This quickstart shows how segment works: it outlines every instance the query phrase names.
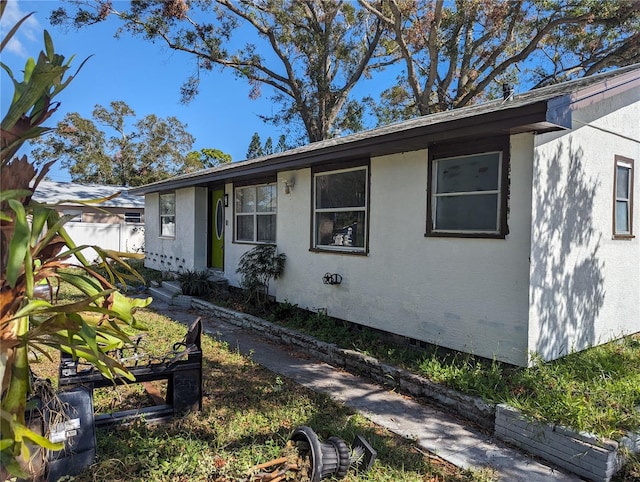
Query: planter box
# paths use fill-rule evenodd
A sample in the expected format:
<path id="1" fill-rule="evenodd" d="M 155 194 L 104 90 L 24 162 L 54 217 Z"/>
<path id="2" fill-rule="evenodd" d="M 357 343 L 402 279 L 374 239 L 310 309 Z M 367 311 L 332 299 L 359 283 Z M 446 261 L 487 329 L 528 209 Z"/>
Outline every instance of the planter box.
<path id="1" fill-rule="evenodd" d="M 622 467 L 623 460 L 618 450 L 619 446 L 618 442 L 611 440 L 599 438 L 592 434 L 575 432 L 560 426 L 543 423 L 532 422 L 523 417 L 517 409 L 501 404 L 496 407 L 495 433 L 498 438 L 521 448 L 573 473 L 592 481 L 601 482 L 609 482 L 614 474 Z"/>

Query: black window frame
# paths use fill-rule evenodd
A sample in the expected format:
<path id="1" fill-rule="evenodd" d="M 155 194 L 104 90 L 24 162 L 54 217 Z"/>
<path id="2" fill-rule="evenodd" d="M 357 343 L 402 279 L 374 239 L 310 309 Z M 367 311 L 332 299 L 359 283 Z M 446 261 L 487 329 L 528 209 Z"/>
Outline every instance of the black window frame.
<path id="1" fill-rule="evenodd" d="M 313 167 L 311 179 L 312 186 L 311 207 L 310 246 L 310 251 L 315 252 L 355 255 L 368 255 L 369 247 L 370 206 L 371 200 L 370 182 L 371 172 L 370 159 L 359 159 L 332 163 Z M 360 228 L 360 233 L 364 237 L 363 246 L 359 247 L 346 245 L 336 245 L 320 244 L 318 241 L 317 214 L 327 210 L 316 207 L 317 197 L 317 185 L 316 181 L 319 176 L 337 174 L 344 172 L 351 172 L 364 169 L 365 173 L 365 193 L 364 208 L 352 206 L 346 206 L 351 210 L 362 211 L 364 216 L 364 227 Z"/>
<path id="2" fill-rule="evenodd" d="M 454 144 L 433 145 L 429 147 L 428 162 L 427 216 L 425 237 L 483 238 L 498 239 L 505 239 L 509 232 L 508 225 L 508 213 L 510 158 L 510 140 L 508 136 L 501 136 L 496 138 L 472 139 Z M 495 214 L 498 220 L 496 232 L 489 232 L 478 230 L 452 230 L 436 229 L 434 191 L 437 161 L 442 161 L 452 158 L 476 155 L 494 152 L 501 152 L 499 201 L 497 205 L 500 212 Z"/>

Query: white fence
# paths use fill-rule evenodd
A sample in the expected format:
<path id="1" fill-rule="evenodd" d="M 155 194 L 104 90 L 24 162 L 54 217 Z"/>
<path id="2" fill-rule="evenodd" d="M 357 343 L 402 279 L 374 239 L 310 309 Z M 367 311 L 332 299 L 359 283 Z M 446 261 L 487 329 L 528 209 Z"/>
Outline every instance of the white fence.
<path id="1" fill-rule="evenodd" d="M 68 222 L 64 227 L 67 232 L 76 245 L 94 245 L 104 249 L 126 252 L 144 252 L 144 223 L 123 223 L 119 224 L 89 223 L 82 222 L 78 223 Z M 87 260 L 91 262 L 97 260 L 97 254 L 93 249 L 87 248 L 82 251 Z"/>

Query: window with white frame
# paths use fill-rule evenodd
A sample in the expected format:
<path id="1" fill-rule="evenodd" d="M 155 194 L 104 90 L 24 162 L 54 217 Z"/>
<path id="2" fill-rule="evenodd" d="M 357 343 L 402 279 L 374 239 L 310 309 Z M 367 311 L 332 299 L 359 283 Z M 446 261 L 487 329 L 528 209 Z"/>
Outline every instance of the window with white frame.
<path id="1" fill-rule="evenodd" d="M 237 187 L 235 191 L 235 240 L 241 242 L 264 243 L 276 243 L 277 190 L 276 182 L 256 185 Z"/>
<path id="2" fill-rule="evenodd" d="M 628 238 L 633 237 L 632 227 L 633 221 L 633 160 L 620 156 L 615 156 L 614 189 L 613 233 L 615 238 Z"/>
<path id="3" fill-rule="evenodd" d="M 314 239 L 313 248 L 330 250 L 354 252 L 365 252 L 367 244 L 368 175 L 368 166 L 359 166 L 354 168 L 314 173 Z"/>
<path id="4" fill-rule="evenodd" d="M 165 193 L 160 195 L 160 236 L 165 237 L 175 237 L 176 215 L 175 217 L 176 212 L 175 193 Z"/>
<path id="5" fill-rule="evenodd" d="M 495 237 L 504 237 L 506 233 L 506 201 L 508 181 L 504 149 L 489 150 L 459 155 L 448 155 L 446 149 L 442 149 L 442 153 L 437 152 L 432 156 L 430 165 L 431 179 L 431 191 L 428 201 L 428 210 L 430 218 L 427 224 L 427 235 L 436 236 Z"/>

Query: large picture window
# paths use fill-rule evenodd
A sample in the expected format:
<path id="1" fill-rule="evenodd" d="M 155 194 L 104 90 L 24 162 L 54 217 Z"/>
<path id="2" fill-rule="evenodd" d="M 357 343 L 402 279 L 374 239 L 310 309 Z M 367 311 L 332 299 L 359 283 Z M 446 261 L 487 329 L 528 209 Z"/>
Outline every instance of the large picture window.
<path id="1" fill-rule="evenodd" d="M 450 155 L 445 148 L 431 156 L 430 170 L 431 188 L 428 204 L 429 218 L 427 224 L 427 235 L 438 236 L 495 237 L 504 237 L 506 233 L 506 193 L 508 184 L 505 154 L 505 149 L 489 149 L 475 153 L 466 152 L 461 155 Z M 492 142 L 493 146 L 502 145 L 498 142 Z"/>
<path id="2" fill-rule="evenodd" d="M 239 187 L 235 189 L 235 241 L 259 243 L 275 243 L 276 237 L 277 193 L 276 183 Z"/>
<path id="3" fill-rule="evenodd" d="M 633 160 L 620 156 L 616 156 L 615 161 L 614 184 L 614 198 L 613 233 L 615 238 L 628 238 L 633 237 L 632 227 L 633 221 Z"/>
<path id="4" fill-rule="evenodd" d="M 368 190 L 368 170 L 366 166 L 336 171 L 322 172 L 314 174 L 314 248 L 321 249 L 355 252 L 366 252 Z"/>
<path id="5" fill-rule="evenodd" d="M 175 237 L 175 224 L 176 220 L 175 216 L 176 210 L 175 197 L 175 193 L 166 193 L 164 194 L 160 194 L 160 236 L 165 237 Z"/>

